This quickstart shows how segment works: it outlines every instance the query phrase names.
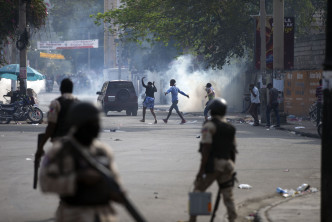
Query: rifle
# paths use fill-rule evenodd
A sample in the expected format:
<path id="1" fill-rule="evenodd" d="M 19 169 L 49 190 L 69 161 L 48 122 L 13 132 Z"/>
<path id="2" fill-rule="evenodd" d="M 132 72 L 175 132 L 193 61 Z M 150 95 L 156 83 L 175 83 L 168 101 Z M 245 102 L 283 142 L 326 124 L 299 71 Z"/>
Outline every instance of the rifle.
<path id="1" fill-rule="evenodd" d="M 89 165 L 103 175 L 108 183 L 110 187 L 113 191 L 117 192 L 122 200 L 125 207 L 132 217 L 138 222 L 146 222 L 146 221 L 139 213 L 120 188 L 119 184 L 114 180 L 114 177 L 112 172 L 93 158 L 86 150 L 83 150 L 76 146 L 74 141 L 70 141 L 77 154 L 83 158 Z"/>
<path id="2" fill-rule="evenodd" d="M 37 159 L 35 157 L 34 166 L 34 170 L 33 185 L 33 189 L 36 189 L 37 188 L 38 176 L 38 171 L 40 164 L 41 158 Z M 42 134 L 38 134 L 37 147 L 37 151 L 38 149 L 38 148 L 42 140 L 45 135 L 45 133 L 40 133 Z"/>

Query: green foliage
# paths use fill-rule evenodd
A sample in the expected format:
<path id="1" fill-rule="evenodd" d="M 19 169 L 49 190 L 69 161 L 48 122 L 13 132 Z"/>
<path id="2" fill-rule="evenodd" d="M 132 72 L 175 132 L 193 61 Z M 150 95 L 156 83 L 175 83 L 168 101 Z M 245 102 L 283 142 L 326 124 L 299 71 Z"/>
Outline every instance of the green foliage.
<path id="1" fill-rule="evenodd" d="M 250 15 L 258 14 L 260 0 L 228 0 L 226 1 L 214 0 L 123 0 L 120 8 L 103 13 L 98 13 L 93 16 L 96 24 L 107 24 L 111 32 L 121 33 L 119 37 L 124 37 L 131 41 L 141 42 L 146 41 L 150 42 L 159 41 L 166 43 L 172 40 L 176 40 L 176 47 L 190 49 L 194 54 L 203 56 L 207 66 L 215 68 L 221 68 L 232 57 L 240 57 L 244 56 L 246 51 L 252 49 L 254 33 L 253 22 Z M 319 7 L 323 7 L 325 0 L 305 0 L 301 1 L 293 0 L 285 1 L 285 16 L 289 13 L 296 16 L 297 28 L 298 33 L 303 32 L 304 28 L 311 24 L 313 14 Z M 268 0 L 267 6 L 271 5 L 272 0 Z"/>
<path id="2" fill-rule="evenodd" d="M 7 45 L 7 38 L 14 40 L 16 39 L 18 33 L 19 17 L 19 0 L 0 0 L 0 7 L 1 11 L 0 16 L 0 51 L 2 50 L 1 45 Z M 42 27 L 45 23 L 47 15 L 46 6 L 42 0 L 32 0 L 27 6 L 27 23 L 32 28 L 29 30 L 34 31 Z M 6 62 L 3 57 L 0 57 L 0 65 L 2 65 Z"/>

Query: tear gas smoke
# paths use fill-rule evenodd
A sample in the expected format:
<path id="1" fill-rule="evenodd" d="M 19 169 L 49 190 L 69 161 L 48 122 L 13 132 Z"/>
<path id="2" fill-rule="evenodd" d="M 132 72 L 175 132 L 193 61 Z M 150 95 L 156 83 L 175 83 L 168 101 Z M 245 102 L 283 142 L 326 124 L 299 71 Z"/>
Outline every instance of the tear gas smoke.
<path id="1" fill-rule="evenodd" d="M 180 57 L 172 63 L 169 69 L 161 76 L 162 88 L 160 88 L 161 93 L 166 92 L 169 87 L 169 83 L 170 79 L 176 79 L 176 86 L 182 91 L 189 95 L 189 99 L 179 94 L 179 106 L 181 111 L 188 112 L 202 112 L 207 101 L 205 87 L 207 83 L 211 83 L 217 97 L 224 97 L 228 103 L 228 111 L 242 111 L 242 103 L 245 75 L 245 62 L 231 63 L 231 65 L 225 65 L 222 70 L 214 70 L 210 69 L 205 71 L 203 70 L 193 70 L 192 56 L 186 55 Z M 172 96 L 167 95 L 167 100 L 169 104 Z M 148 81 L 153 81 L 154 76 Z"/>
<path id="2" fill-rule="evenodd" d="M 11 91 L 11 80 L 7 79 L 1 79 L 0 82 L 0 102 L 1 100 L 4 104 L 6 102 L 5 98 L 2 96 L 5 95 L 10 91 Z M 35 81 L 27 81 L 27 88 L 32 88 L 37 94 L 42 90 L 45 88 L 45 80 L 39 80 Z"/>

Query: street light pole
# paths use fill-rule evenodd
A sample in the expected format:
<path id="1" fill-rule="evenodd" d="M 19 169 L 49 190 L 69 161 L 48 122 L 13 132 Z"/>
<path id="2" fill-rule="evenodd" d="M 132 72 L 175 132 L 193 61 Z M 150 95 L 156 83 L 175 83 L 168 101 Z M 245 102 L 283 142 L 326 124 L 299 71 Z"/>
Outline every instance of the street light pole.
<path id="1" fill-rule="evenodd" d="M 26 45 L 24 46 L 26 42 L 27 38 L 26 21 L 26 7 L 27 3 L 26 0 L 19 0 L 19 25 L 20 37 L 17 43 L 20 43 L 22 47 L 19 48 L 20 52 L 20 63 L 19 74 L 20 90 L 20 94 L 26 95 L 27 85 L 27 52 Z"/>
<path id="2" fill-rule="evenodd" d="M 260 109 L 261 119 L 261 123 L 266 123 L 266 107 L 267 101 L 266 92 L 266 88 L 262 88 L 263 85 L 266 85 L 266 17 L 265 0 L 260 0 L 260 34 L 261 44 L 260 65 L 260 74 L 258 78 L 258 80 L 260 83 L 260 96 L 261 104 Z"/>

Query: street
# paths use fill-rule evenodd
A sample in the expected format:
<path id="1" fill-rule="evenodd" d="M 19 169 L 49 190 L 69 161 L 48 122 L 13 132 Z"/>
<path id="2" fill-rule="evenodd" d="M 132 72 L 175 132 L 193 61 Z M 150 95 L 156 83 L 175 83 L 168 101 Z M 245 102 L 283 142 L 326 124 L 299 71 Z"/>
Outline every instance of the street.
<path id="1" fill-rule="evenodd" d="M 204 119 L 201 113 L 185 113 L 187 124 L 179 125 L 180 120 L 176 113 L 171 116 L 167 125 L 161 121 L 167 114 L 166 110 L 156 107 L 156 112 L 158 124 L 153 124 L 153 117 L 147 110 L 146 123 L 139 122 L 143 111 L 139 109 L 138 116 L 126 116 L 124 112 L 110 112 L 108 117 L 102 116 L 102 128 L 99 138 L 105 143 L 112 147 L 123 184 L 129 197 L 147 221 L 157 222 L 182 221 L 188 219 L 188 192 L 193 188 L 192 183 L 195 177 L 199 166 L 200 156 L 198 152 L 200 128 Z M 250 201 L 258 203 L 269 198 L 282 199 L 275 191 L 277 187 L 295 189 L 304 183 L 320 189 L 321 156 L 320 139 L 303 137 L 279 130 L 267 130 L 263 127 L 256 127 L 236 121 L 238 114 L 232 113 L 227 116 L 237 129 L 237 147 L 239 152 L 236 162 L 237 177 L 239 182 L 234 189 L 236 205 L 239 209 L 239 221 L 247 221 L 243 218 L 248 214 L 246 206 Z M 57 196 L 41 194 L 40 189 L 32 190 L 33 174 L 33 161 L 37 143 L 37 134 L 45 131 L 46 124 L 33 125 L 24 123 L 18 124 L 12 122 L 8 125 L 0 125 L 0 166 L 1 170 L 0 197 L 0 221 L 7 222 L 42 222 L 53 221 L 58 202 Z M 49 94 L 41 93 L 39 96 L 41 109 L 45 112 L 50 101 L 60 94 Z M 119 221 L 123 222 L 134 221 L 121 206 L 117 206 Z M 224 204 L 220 204 L 215 221 L 226 221 Z M 212 197 L 214 202 L 218 185 L 214 184 L 209 190 L 213 193 Z M 238 184 L 251 184 L 252 189 L 237 189 Z M 318 221 L 320 215 L 312 215 L 312 219 L 308 218 L 308 221 Z M 83 98 L 94 102 L 97 96 L 88 96 Z M 209 221 L 209 217 L 201 216 L 197 221 Z M 45 147 L 46 151 L 52 144 L 48 142 Z"/>

